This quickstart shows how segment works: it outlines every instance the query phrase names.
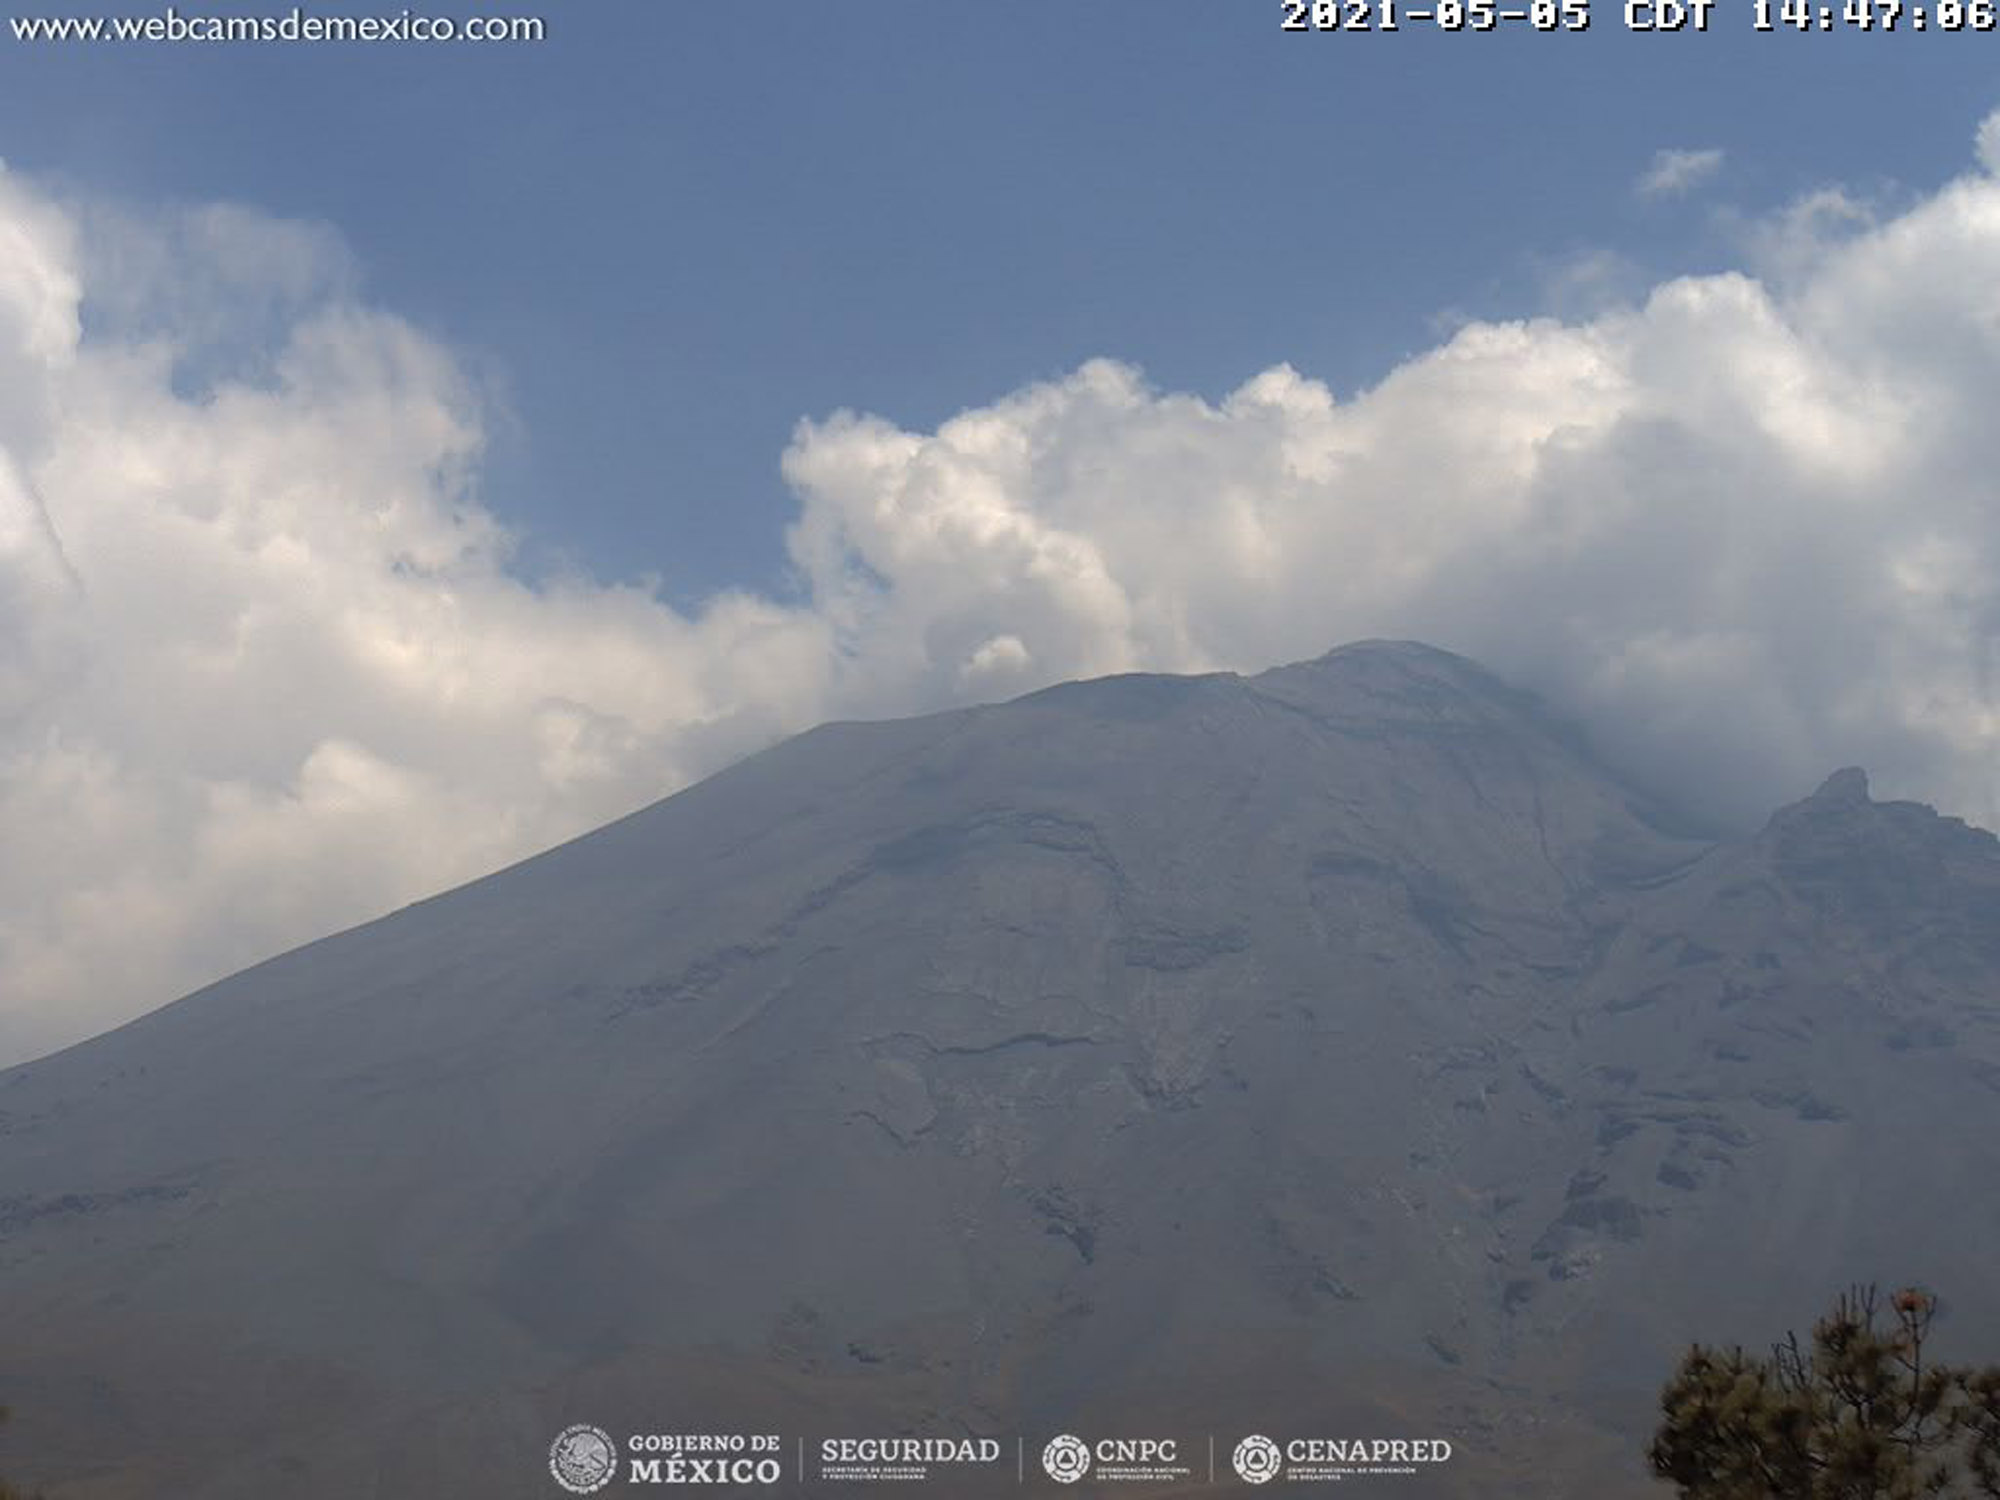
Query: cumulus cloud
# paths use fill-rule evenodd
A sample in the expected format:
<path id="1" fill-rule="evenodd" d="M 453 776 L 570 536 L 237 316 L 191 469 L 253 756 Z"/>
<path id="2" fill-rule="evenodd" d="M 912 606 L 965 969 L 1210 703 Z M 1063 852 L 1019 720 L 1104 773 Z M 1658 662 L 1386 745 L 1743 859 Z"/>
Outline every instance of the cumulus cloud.
<path id="1" fill-rule="evenodd" d="M 509 536 L 476 501 L 481 405 L 449 357 L 402 322 L 358 305 L 337 238 L 233 208 L 142 217 L 55 205 L 19 176 L 0 176 L 0 767 L 0 1060 L 76 1038 L 269 953 L 473 875 L 620 813 L 824 712 L 827 626 L 811 614 L 731 595 L 686 618 L 639 590 L 567 580 L 530 588 L 508 571 Z"/>
<path id="2" fill-rule="evenodd" d="M 1824 187 L 1801 195 L 1775 212 L 1752 218 L 1726 210 L 1716 217 L 1744 247 L 1749 269 L 1775 285 L 1797 285 L 1810 277 L 1827 257 L 1858 236 L 1874 228 L 1880 220 L 1873 206 L 1838 187 Z"/>
<path id="3" fill-rule="evenodd" d="M 774 737 L 827 717 L 912 712 L 1122 669 L 1256 669 L 1363 636 L 1413 636 L 1478 657 L 1583 720 L 1606 753 L 1711 818 L 1747 823 L 1846 761 L 1871 765 L 1879 787 L 1995 822 L 2000 434 L 1988 395 L 2000 381 L 2000 195 L 1988 122 L 1974 170 L 1894 216 L 1798 207 L 1777 237 L 1812 243 L 1738 273 L 1674 280 L 1614 306 L 1536 321 L 1469 323 L 1348 401 L 1288 365 L 1263 372 L 1217 403 L 1161 389 L 1110 359 L 1011 393 L 925 432 L 853 412 L 802 423 L 782 461 L 800 506 L 788 541 L 801 588 L 786 602 L 737 592 L 679 612 L 645 589 L 569 577 L 532 585 L 509 568 L 510 537 L 477 500 L 482 403 L 446 350 L 358 299 L 337 237 L 232 209 L 97 222 L 7 175 L 0 183 L 0 990 L 0 1059 L 92 1032 L 253 959 L 477 874 L 658 796 Z"/>
<path id="4" fill-rule="evenodd" d="M 1722 166 L 1725 154 L 1721 149 L 1663 149 L 1656 152 L 1648 167 L 1636 183 L 1637 192 L 1646 197 L 1671 197 L 1685 194 L 1713 176 Z"/>

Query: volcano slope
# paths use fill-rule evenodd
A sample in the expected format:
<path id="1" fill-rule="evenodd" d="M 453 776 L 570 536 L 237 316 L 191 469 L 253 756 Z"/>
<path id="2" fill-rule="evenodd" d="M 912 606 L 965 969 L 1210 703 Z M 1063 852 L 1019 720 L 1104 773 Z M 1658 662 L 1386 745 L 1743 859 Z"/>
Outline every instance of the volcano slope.
<path id="1" fill-rule="evenodd" d="M 1845 770 L 1752 836 L 1707 840 L 1677 829 L 1529 699 L 1465 660 L 1415 645 L 1371 642 L 1255 677 L 1113 677 L 920 720 L 821 727 L 548 855 L 235 976 L 97 1040 L 0 1075 L 0 1392 L 17 1410 L 6 1466 L 56 1499 L 549 1495 L 548 1440 L 579 1419 L 619 1432 L 995 1433 L 1142 1432 L 1446 1436 L 1451 1462 L 1379 1487 L 1397 1495 L 1651 1494 L 1638 1462 L 1659 1383 L 1688 1339 L 1763 1341 L 1857 1277 L 1928 1281 L 1946 1295 L 1945 1343 L 2000 1351 L 2000 846 L 1918 804 L 1871 802 L 1863 775 Z"/>

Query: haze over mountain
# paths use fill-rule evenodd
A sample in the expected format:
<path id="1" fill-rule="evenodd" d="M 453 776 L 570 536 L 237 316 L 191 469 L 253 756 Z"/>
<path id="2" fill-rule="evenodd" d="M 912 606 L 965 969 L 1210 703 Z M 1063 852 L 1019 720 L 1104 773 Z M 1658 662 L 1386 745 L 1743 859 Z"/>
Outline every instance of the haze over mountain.
<path id="1" fill-rule="evenodd" d="M 821 727 L 541 858 L 246 972 L 70 1051 L 0 1074 L 0 1394 L 18 1409 L 18 1468 L 52 1498 L 547 1494 L 547 1440 L 577 1419 L 617 1431 L 1025 1432 L 1116 1429 L 1449 1436 L 1454 1460 L 1396 1494 L 1646 1494 L 1638 1459 L 1659 1380 L 1689 1338 L 1765 1339 L 1856 1276 L 1928 1281 L 1946 1296 L 1945 1345 L 1999 1346 L 2000 842 L 1914 803 L 1876 803 L 1850 768 L 1746 838 L 1711 841 L 1652 804 L 1535 702 L 1464 659 L 1408 643 L 1368 643 L 1258 676 L 1114 677 L 924 719 Z"/>

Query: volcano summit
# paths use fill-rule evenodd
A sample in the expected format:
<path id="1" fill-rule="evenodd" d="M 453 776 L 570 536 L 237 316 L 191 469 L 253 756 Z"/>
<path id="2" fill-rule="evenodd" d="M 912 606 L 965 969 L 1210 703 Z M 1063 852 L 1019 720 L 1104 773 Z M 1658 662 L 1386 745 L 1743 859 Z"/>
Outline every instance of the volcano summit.
<path id="1" fill-rule="evenodd" d="M 55 1499 L 549 1495 L 548 1439 L 583 1419 L 611 1434 L 729 1432 L 933 1440 L 1007 1437 L 1003 1493 L 1017 1493 L 1012 1436 L 1168 1432 L 1211 1433 L 1224 1453 L 1245 1433 L 1446 1443 L 1451 1461 L 1378 1483 L 1390 1495 L 1654 1494 L 1639 1465 L 1659 1383 L 1689 1339 L 1762 1340 L 1856 1277 L 1928 1281 L 1948 1296 L 1944 1334 L 2000 1345 L 2000 843 L 1915 803 L 1877 803 L 1852 769 L 1742 838 L 1679 826 L 1538 705 L 1466 660 L 1413 644 L 1367 643 L 1257 676 L 1116 677 L 919 720 L 823 726 L 540 858 L 237 975 L 99 1039 L 0 1075 L 0 1392 L 17 1410 L 12 1466 Z"/>

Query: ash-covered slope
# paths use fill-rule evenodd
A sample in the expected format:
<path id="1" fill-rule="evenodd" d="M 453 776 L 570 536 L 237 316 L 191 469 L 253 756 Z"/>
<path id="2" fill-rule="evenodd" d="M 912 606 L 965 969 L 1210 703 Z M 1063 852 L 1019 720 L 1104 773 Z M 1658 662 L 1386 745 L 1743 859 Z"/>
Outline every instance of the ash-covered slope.
<path id="1" fill-rule="evenodd" d="M 1710 843 L 1678 833 L 1528 700 L 1459 657 L 1376 642 L 1257 677 L 1127 677 L 1060 687 L 1001 707 L 812 732 L 543 858 L 242 974 L 97 1041 L 0 1076 L 0 1393 L 17 1408 L 23 1475 L 63 1497 L 540 1494 L 548 1436 L 581 1418 L 621 1431 L 1385 1430 L 1449 1434 L 1459 1455 L 1419 1493 L 1613 1493 L 1632 1486 L 1658 1380 L 1689 1337 L 1763 1338 L 1856 1275 L 1931 1280 L 1965 1336 L 1999 1345 L 2000 847 L 1914 804 L 1875 804 L 1849 771 L 1745 841 Z"/>

